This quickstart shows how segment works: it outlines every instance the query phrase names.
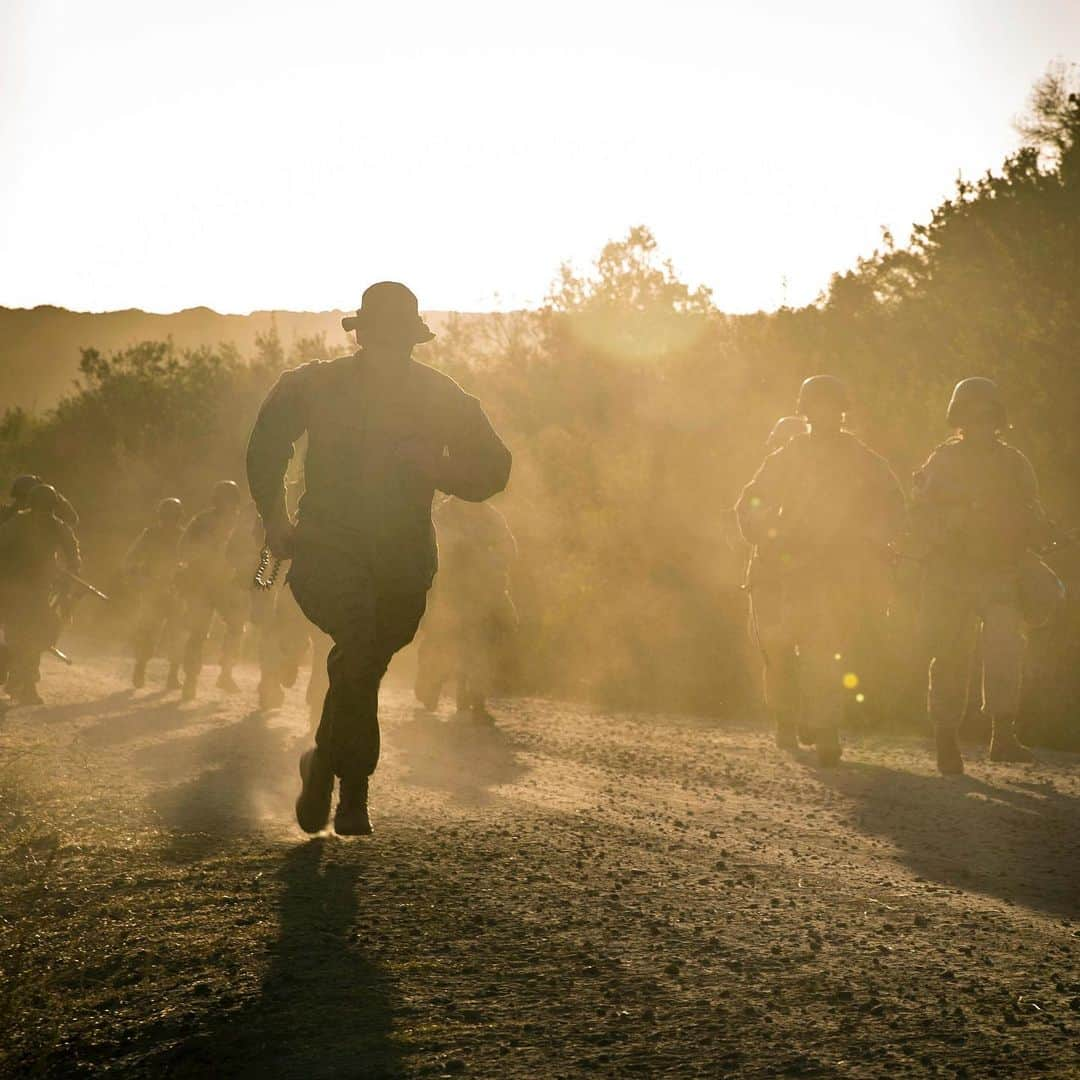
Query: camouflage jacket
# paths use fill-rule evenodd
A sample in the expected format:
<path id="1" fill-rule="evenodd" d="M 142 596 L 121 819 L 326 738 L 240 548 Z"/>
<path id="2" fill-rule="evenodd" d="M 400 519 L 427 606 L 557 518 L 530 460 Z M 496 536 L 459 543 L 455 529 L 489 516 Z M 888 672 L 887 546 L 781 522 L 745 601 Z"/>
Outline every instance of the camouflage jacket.
<path id="1" fill-rule="evenodd" d="M 431 510 L 435 489 L 478 503 L 503 489 L 508 480 L 512 458 L 477 401 L 448 376 L 415 361 L 382 365 L 366 359 L 362 351 L 330 362 L 313 362 L 284 373 L 263 403 L 248 444 L 247 467 L 250 490 L 264 521 L 279 519 L 285 512 L 284 477 L 296 443 L 306 432 L 308 440 L 304 469 L 305 490 L 298 507 L 298 544 L 325 544 L 348 552 L 365 563 L 377 579 L 405 589 L 429 587 L 438 564 Z M 401 452 L 406 445 L 421 446 L 438 465 L 433 476 Z"/>
<path id="2" fill-rule="evenodd" d="M 78 573 L 81 562 L 78 540 L 69 525 L 52 514 L 23 510 L 0 525 L 0 578 L 7 582 L 38 585 L 48 585 L 54 579 L 58 563 L 71 573 Z"/>
<path id="3" fill-rule="evenodd" d="M 923 550 L 930 568 L 967 578 L 1016 568 L 1026 550 L 1044 546 L 1049 540 L 1049 527 L 1040 501 L 1034 469 L 1023 453 L 999 440 L 977 445 L 956 437 L 937 447 L 913 477 L 912 500 L 912 527 L 915 540 Z"/>
<path id="4" fill-rule="evenodd" d="M 736 512 L 744 538 L 755 547 L 754 563 L 760 571 L 762 562 L 778 570 L 784 569 L 841 567 L 853 557 L 885 558 L 888 544 L 899 536 L 905 526 L 905 505 L 902 490 L 887 462 L 847 431 L 826 435 L 802 434 L 768 455 L 736 503 Z"/>

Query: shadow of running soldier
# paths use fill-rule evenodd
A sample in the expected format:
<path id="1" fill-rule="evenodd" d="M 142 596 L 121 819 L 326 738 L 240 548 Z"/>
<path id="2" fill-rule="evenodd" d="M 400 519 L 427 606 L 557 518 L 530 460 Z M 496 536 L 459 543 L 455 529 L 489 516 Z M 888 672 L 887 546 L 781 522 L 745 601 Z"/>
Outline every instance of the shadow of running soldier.
<path id="1" fill-rule="evenodd" d="M 239 1012 L 224 1012 L 210 1028 L 150 1062 L 161 1074 L 173 1077 L 360 1076 L 377 1080 L 404 1076 L 407 1071 L 402 1048 L 393 1037 L 394 984 L 384 966 L 368 954 L 367 943 L 358 928 L 358 893 L 363 887 L 363 869 L 354 858 L 339 863 L 330 859 L 321 838 L 291 849 L 283 861 L 276 879 L 280 885 L 279 936 L 270 949 L 271 960 L 258 996 Z"/>
<path id="2" fill-rule="evenodd" d="M 382 281 L 366 289 L 357 315 L 342 320 L 343 328 L 356 332 L 357 353 L 327 362 L 313 361 L 283 374 L 262 405 L 247 447 L 248 480 L 274 556 L 293 560 L 287 580 L 304 614 L 334 640 L 327 664 L 329 683 L 314 746 L 301 757 L 302 790 L 296 804 L 297 821 L 308 834 L 322 831 L 329 819 L 335 776 L 341 780 L 334 827 L 341 836 L 370 834 L 367 785 L 379 758 L 378 690 L 391 657 L 414 639 L 437 567 L 437 550 L 430 512 L 436 490 L 477 503 L 503 490 L 509 478 L 511 457 L 477 401 L 447 376 L 412 359 L 413 348 L 435 337 L 420 316 L 416 296 L 402 284 Z M 306 435 L 305 489 L 294 525 L 286 508 L 285 474 L 297 439 Z"/>

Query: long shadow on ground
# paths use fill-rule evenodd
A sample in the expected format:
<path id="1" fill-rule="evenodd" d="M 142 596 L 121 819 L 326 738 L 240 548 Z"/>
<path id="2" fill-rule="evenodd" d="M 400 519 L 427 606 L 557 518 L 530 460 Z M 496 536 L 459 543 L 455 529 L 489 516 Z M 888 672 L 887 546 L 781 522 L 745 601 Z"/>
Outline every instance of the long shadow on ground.
<path id="1" fill-rule="evenodd" d="M 406 767 L 405 782 L 420 787 L 448 792 L 465 805 L 483 805 L 492 799 L 492 788 L 517 781 L 529 768 L 518 758 L 519 746 L 505 731 L 497 727 L 479 724 L 466 717 L 458 717 L 446 722 L 424 709 L 416 709 L 413 719 L 394 728 L 390 738 L 394 747 L 402 754 Z"/>
<path id="2" fill-rule="evenodd" d="M 851 763 L 834 770 L 820 770 L 819 779 L 854 802 L 853 825 L 864 832 L 889 839 L 900 849 L 900 859 L 920 876 L 957 888 L 997 897 L 1055 915 L 1075 917 L 1080 913 L 1080 897 L 1076 885 L 1080 877 L 1080 801 L 1056 790 L 1051 782 L 991 785 L 970 776 L 946 779 L 863 763 Z"/>
<path id="3" fill-rule="evenodd" d="M 236 723 L 142 749 L 134 757 L 140 769 L 172 785 L 152 793 L 148 800 L 159 821 L 173 832 L 165 859 L 187 862 L 204 858 L 230 843 L 236 837 L 254 832 L 267 821 L 290 821 L 296 785 L 290 730 L 269 723 L 263 714 L 254 711 Z"/>
<path id="4" fill-rule="evenodd" d="M 276 1078 L 362 1077 L 369 1080 L 402 1076 L 401 1052 L 391 1036 L 392 984 L 383 967 L 364 956 L 363 942 L 356 937 L 357 892 L 363 873 L 360 861 L 352 854 L 347 858 L 335 857 L 320 838 L 289 851 L 278 877 L 283 886 L 279 905 L 280 935 L 271 947 L 272 959 L 257 999 L 240 1011 L 222 1016 L 210 1030 L 186 1041 L 152 1063 L 159 1075 L 174 1077 L 203 1077 L 212 1076 Z"/>

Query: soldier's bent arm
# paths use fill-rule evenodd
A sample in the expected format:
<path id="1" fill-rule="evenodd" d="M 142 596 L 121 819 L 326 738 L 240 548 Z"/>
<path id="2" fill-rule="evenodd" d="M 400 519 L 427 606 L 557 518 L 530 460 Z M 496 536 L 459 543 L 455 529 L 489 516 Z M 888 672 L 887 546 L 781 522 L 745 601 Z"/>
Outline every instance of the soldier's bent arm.
<path id="1" fill-rule="evenodd" d="M 751 544 L 761 544 L 767 537 L 769 528 L 775 525 L 778 513 L 782 505 L 786 455 L 786 448 L 780 448 L 767 456 L 752 479 L 744 488 L 734 508 L 739 527 L 744 539 Z"/>
<path id="2" fill-rule="evenodd" d="M 436 486 L 442 491 L 469 502 L 480 502 L 502 491 L 508 482 L 512 460 L 511 453 L 496 433 L 477 399 L 462 393 L 446 443 L 447 455 L 441 460 L 436 477 Z"/>
<path id="3" fill-rule="evenodd" d="M 72 574 L 78 574 L 81 568 L 81 555 L 78 541 L 72 529 L 65 522 L 55 519 L 58 525 L 59 543 L 61 555 L 65 568 Z"/>
<path id="4" fill-rule="evenodd" d="M 299 384 L 306 366 L 283 373 L 264 401 L 254 424 L 247 447 L 246 466 L 249 488 L 263 522 L 288 521 L 285 477 L 294 449 L 294 445 L 307 429 L 306 411 Z"/>

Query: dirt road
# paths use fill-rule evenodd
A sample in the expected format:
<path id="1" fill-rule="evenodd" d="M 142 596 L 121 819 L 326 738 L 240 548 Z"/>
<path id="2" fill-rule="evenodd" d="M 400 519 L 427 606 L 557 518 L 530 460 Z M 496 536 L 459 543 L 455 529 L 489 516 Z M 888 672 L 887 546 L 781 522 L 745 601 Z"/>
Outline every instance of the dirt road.
<path id="1" fill-rule="evenodd" d="M 534 699 L 500 702 L 497 731 L 417 711 L 402 691 L 385 694 L 384 761 L 373 787 L 373 839 L 305 838 L 291 822 L 296 757 L 308 727 L 299 689 L 272 715 L 253 712 L 253 672 L 241 673 L 245 694 L 180 706 L 175 695 L 124 689 L 127 665 L 102 659 L 68 671 L 49 668 L 49 706 L 9 710 L 0 720 L 0 1031 L 0 1073 L 43 1076 L 474 1077 L 1080 1076 L 1080 757 L 1044 753 L 1040 765 L 991 767 L 977 753 L 965 779 L 937 778 L 927 747 L 914 739 L 861 738 L 841 770 L 818 771 L 805 756 L 778 753 L 760 728 L 675 717 L 610 715 Z"/>

